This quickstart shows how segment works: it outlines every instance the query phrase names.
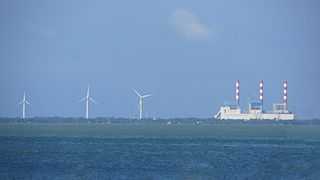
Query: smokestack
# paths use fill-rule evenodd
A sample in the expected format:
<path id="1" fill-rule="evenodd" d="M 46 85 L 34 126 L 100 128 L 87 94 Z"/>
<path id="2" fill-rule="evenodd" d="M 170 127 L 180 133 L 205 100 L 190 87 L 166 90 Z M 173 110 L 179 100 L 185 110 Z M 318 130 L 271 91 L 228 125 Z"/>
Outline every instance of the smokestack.
<path id="1" fill-rule="evenodd" d="M 236 104 L 239 106 L 240 105 L 239 100 L 240 102 L 240 82 L 238 79 L 236 82 L 236 97 L 235 95 L 236 100 Z"/>
<path id="2" fill-rule="evenodd" d="M 263 108 L 263 98 L 264 90 L 263 92 L 264 88 L 264 84 L 263 80 L 260 80 L 259 85 L 259 99 L 261 103 L 261 104 Z"/>
<path id="3" fill-rule="evenodd" d="M 288 96 L 288 83 L 286 79 L 284 82 L 283 80 L 283 102 L 285 105 L 286 110 L 287 110 Z"/>

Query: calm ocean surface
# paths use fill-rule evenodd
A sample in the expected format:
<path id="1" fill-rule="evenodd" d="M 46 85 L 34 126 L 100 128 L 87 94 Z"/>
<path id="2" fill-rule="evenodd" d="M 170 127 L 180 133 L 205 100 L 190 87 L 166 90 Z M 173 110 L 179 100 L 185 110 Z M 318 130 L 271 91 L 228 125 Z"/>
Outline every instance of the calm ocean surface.
<path id="1" fill-rule="evenodd" d="M 232 127 L 232 133 L 229 126 L 221 127 L 203 127 L 181 126 L 175 129 L 171 127 L 167 129 L 169 136 L 163 136 L 158 131 L 158 136 L 149 132 L 144 136 L 140 126 L 128 126 L 119 130 L 119 126 L 103 128 L 84 126 L 73 128 L 68 126 L 66 132 L 61 131 L 63 125 L 45 126 L 47 127 L 30 125 L 24 126 L 0 126 L 0 180 L 23 179 L 35 179 L 39 180 L 48 179 L 64 180 L 83 179 L 93 180 L 98 179 L 160 179 L 260 179 L 273 180 L 285 179 L 289 180 L 302 179 L 320 179 L 320 140 L 315 132 L 320 127 L 312 128 L 311 135 L 307 127 L 288 127 L 275 128 L 269 127 Z M 112 129 L 116 132 L 132 130 L 132 132 L 123 136 L 115 133 L 107 134 L 102 133 Z M 253 136 L 251 131 L 259 128 L 265 130 L 262 134 L 257 133 L 257 137 Z M 221 131 L 208 135 L 209 130 L 213 131 L 218 129 Z M 88 134 L 78 136 L 80 130 Z M 196 128 L 190 134 L 186 136 L 189 130 Z M 162 127 L 161 133 L 166 131 L 166 127 Z M 136 137 L 132 135 L 140 131 Z M 225 128 L 225 132 L 233 135 L 223 134 Z M 249 135 L 243 135 L 246 130 Z M 159 129 L 156 125 L 151 128 Z M 177 131 L 185 131 L 184 134 Z M 176 130 L 178 135 L 174 136 Z M 303 129 L 301 133 L 299 128 Z"/>

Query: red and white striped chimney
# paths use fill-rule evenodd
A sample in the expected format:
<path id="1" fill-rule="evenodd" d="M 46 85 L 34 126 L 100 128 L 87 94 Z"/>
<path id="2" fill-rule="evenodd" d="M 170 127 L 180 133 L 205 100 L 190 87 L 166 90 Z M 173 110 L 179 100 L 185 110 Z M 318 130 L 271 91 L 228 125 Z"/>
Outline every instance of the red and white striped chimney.
<path id="1" fill-rule="evenodd" d="M 238 79 L 236 82 L 236 97 L 235 95 L 237 105 L 239 106 L 240 96 L 240 82 Z"/>
<path id="2" fill-rule="evenodd" d="M 286 79 L 284 82 L 283 80 L 283 102 L 285 105 L 287 109 L 288 97 L 288 83 Z"/>
<path id="3" fill-rule="evenodd" d="M 261 105 L 263 105 L 263 101 L 264 89 L 264 84 L 263 80 L 260 80 L 259 85 L 259 99 L 261 103 Z"/>

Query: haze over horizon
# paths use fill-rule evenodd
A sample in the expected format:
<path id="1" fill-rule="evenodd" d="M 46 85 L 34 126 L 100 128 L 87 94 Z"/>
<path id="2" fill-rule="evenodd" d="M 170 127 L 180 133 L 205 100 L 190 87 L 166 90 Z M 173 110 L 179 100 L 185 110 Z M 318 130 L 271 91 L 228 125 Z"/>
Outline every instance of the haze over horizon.
<path id="1" fill-rule="evenodd" d="M 265 85 L 264 98 L 265 110 L 271 110 L 272 104 L 282 100 L 282 80 L 288 80 L 288 96 L 289 110 L 297 113 L 298 119 L 319 118 L 320 82 L 320 35 L 320 2 L 316 0 L 305 1 L 291 0 L 250 1 L 250 0 L 225 2 L 221 0 L 214 1 L 206 0 L 201 2 L 176 0 L 172 1 L 112 1 L 59 0 L 55 1 L 43 0 L 1 0 L 0 5 L 0 21 L 1 25 L 0 38 L 0 117 L 15 117 L 21 115 L 21 107 L 17 104 L 21 101 L 24 90 L 31 105 L 27 107 L 27 116 L 51 116 L 74 117 L 84 116 L 86 106 L 79 100 L 85 96 L 87 85 L 91 86 L 91 96 L 99 103 L 90 105 L 90 117 L 138 117 L 138 99 L 132 89 L 136 89 L 143 93 L 149 93 L 153 96 L 145 100 L 145 116 L 161 118 L 176 117 L 212 117 L 218 110 L 219 106 L 226 102 L 234 102 L 236 79 L 241 81 L 241 106 L 245 110 L 249 99 L 258 99 L 258 80 L 264 80 Z"/>

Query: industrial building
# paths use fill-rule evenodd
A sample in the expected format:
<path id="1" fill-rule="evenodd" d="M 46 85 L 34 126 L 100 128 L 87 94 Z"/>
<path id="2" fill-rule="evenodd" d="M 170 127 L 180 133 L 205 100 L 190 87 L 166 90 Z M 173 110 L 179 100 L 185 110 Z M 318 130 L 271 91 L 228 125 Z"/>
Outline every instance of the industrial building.
<path id="1" fill-rule="evenodd" d="M 219 112 L 213 117 L 220 120 L 294 120 L 295 116 L 293 112 L 288 111 L 288 84 L 287 80 L 283 81 L 283 96 L 282 103 L 277 103 L 273 104 L 273 108 L 272 111 L 266 111 L 263 109 L 264 87 L 264 83 L 262 79 L 259 83 L 259 92 L 258 101 L 249 102 L 247 111 L 243 112 L 240 107 L 240 80 L 236 80 L 236 87 L 235 95 L 236 105 L 225 105 L 221 106 Z"/>

